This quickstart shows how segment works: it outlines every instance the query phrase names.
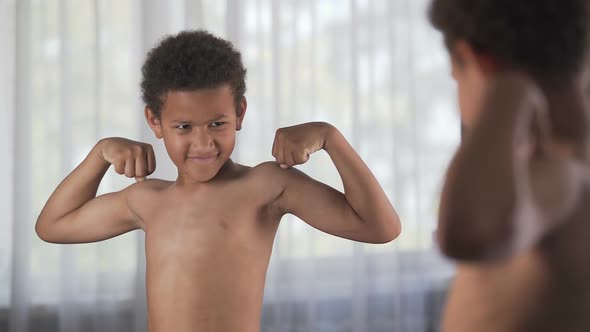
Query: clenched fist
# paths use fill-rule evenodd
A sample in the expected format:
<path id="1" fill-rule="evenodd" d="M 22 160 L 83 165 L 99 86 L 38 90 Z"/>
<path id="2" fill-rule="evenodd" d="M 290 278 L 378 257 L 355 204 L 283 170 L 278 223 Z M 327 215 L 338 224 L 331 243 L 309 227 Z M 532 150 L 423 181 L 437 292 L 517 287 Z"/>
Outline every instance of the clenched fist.
<path id="1" fill-rule="evenodd" d="M 295 165 L 303 164 L 308 161 L 311 154 L 317 151 L 325 148 L 326 143 L 329 132 L 335 129 L 332 125 L 324 122 L 311 122 L 289 127 L 281 128 L 276 131 L 275 139 L 273 144 L 272 155 L 276 158 L 276 162 L 283 168 L 288 168 Z"/>
<path id="2" fill-rule="evenodd" d="M 148 144 L 134 141 L 123 138 L 114 137 L 102 139 L 98 144 L 98 152 L 100 157 L 105 161 L 113 165 L 115 170 L 119 174 L 123 174 L 130 178 L 134 178 L 138 181 L 145 180 L 146 176 L 152 174 L 156 167 L 155 155 L 152 146 Z"/>

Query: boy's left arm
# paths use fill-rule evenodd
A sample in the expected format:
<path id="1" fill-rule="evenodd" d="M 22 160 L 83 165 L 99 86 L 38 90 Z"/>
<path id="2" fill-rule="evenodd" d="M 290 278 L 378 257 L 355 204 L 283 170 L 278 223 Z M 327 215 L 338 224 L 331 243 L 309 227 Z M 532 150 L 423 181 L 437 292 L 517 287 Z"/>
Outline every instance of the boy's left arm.
<path id="1" fill-rule="evenodd" d="M 375 177 L 344 137 L 333 125 L 321 122 L 314 122 L 278 129 L 273 147 L 273 155 L 284 170 L 275 169 L 283 185 L 283 192 L 276 202 L 283 213 L 291 213 L 317 229 L 341 237 L 362 242 L 377 243 L 390 242 L 400 234 L 401 227 L 398 215 Z M 341 177 L 344 188 L 344 193 L 311 178 L 290 166 L 306 163 L 309 155 L 323 148 L 331 158 Z"/>

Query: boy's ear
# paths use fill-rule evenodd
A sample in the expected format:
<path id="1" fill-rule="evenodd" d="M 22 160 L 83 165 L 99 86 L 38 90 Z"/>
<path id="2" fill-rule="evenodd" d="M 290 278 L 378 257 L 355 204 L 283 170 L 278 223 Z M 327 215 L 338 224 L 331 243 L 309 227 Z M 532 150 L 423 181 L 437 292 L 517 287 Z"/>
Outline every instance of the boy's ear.
<path id="1" fill-rule="evenodd" d="M 146 120 L 147 120 L 148 124 L 154 133 L 156 137 L 156 138 L 160 139 L 163 137 L 162 132 L 161 119 L 154 113 L 152 109 L 147 106 L 146 106 L 144 110 Z"/>
<path id="2" fill-rule="evenodd" d="M 499 62 L 486 52 L 477 49 L 469 42 L 463 39 L 460 39 L 454 42 L 452 54 L 454 58 L 454 63 L 459 66 L 464 67 L 473 66 L 480 72 L 487 75 L 497 73 L 501 68 Z"/>
<path id="3" fill-rule="evenodd" d="M 237 114 L 236 129 L 237 131 L 241 130 L 242 126 L 242 123 L 246 113 L 247 107 L 247 101 L 245 97 L 244 96 L 238 105 L 237 110 Z"/>

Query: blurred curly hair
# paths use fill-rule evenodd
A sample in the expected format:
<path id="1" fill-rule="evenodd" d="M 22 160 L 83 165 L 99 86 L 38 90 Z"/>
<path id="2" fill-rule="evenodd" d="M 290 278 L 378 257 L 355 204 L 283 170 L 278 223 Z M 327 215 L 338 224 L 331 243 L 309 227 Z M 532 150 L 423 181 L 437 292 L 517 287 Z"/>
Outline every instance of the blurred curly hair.
<path id="1" fill-rule="evenodd" d="M 453 43 L 459 39 L 464 39 L 476 49 L 487 53 L 503 64 L 526 71 L 535 78 L 543 80 L 557 80 L 568 79 L 581 70 L 584 63 L 589 42 L 590 10 L 590 1 L 584 0 L 433 0 L 429 9 L 429 17 L 433 26 L 442 32 L 447 47 L 451 52 Z"/>

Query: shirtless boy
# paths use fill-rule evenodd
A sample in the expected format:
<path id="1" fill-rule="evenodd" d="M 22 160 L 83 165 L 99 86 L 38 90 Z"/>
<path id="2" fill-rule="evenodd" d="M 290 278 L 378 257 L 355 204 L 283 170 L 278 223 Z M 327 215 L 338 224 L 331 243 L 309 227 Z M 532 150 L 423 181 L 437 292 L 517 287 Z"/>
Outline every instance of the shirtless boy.
<path id="1" fill-rule="evenodd" d="M 452 73 L 457 83 L 461 116 L 465 129 L 464 139 L 449 168 L 442 195 L 439 219 L 438 241 L 443 252 L 458 261 L 458 271 L 447 301 L 442 330 L 454 332 L 590 331 L 590 215 L 589 112 L 587 64 L 590 21 L 590 2 L 586 0 L 432 0 L 429 16 L 434 26 L 442 32 L 452 60 Z"/>
<path id="2" fill-rule="evenodd" d="M 156 163 L 151 146 L 122 138 L 108 138 L 100 140 L 81 164 L 67 176 L 50 197 L 37 221 L 36 230 L 41 239 L 55 243 L 84 243 L 104 240 L 137 229 L 144 230 L 146 240 L 148 319 L 150 332 L 238 331 L 251 332 L 260 330 L 260 318 L 265 277 L 276 231 L 282 216 L 290 212 L 319 230 L 348 239 L 371 243 L 386 243 L 397 237 L 400 231 L 398 216 L 374 176 L 337 129 L 326 123 L 310 123 L 278 129 L 271 154 L 277 159 L 251 168 L 234 162 L 229 158 L 234 148 L 236 131 L 241 129 L 246 111 L 245 74 L 240 55 L 230 44 L 203 31 L 186 31 L 165 39 L 149 53 L 143 67 L 142 90 L 147 121 L 157 138 L 163 139 L 167 151 L 178 171 L 177 180 L 144 179 L 154 171 Z M 344 193 L 312 179 L 291 166 L 306 163 L 310 154 L 323 149 L 329 154 L 343 181 Z M 118 173 L 139 181 L 123 190 L 96 197 L 97 187 L 111 164 Z"/>

